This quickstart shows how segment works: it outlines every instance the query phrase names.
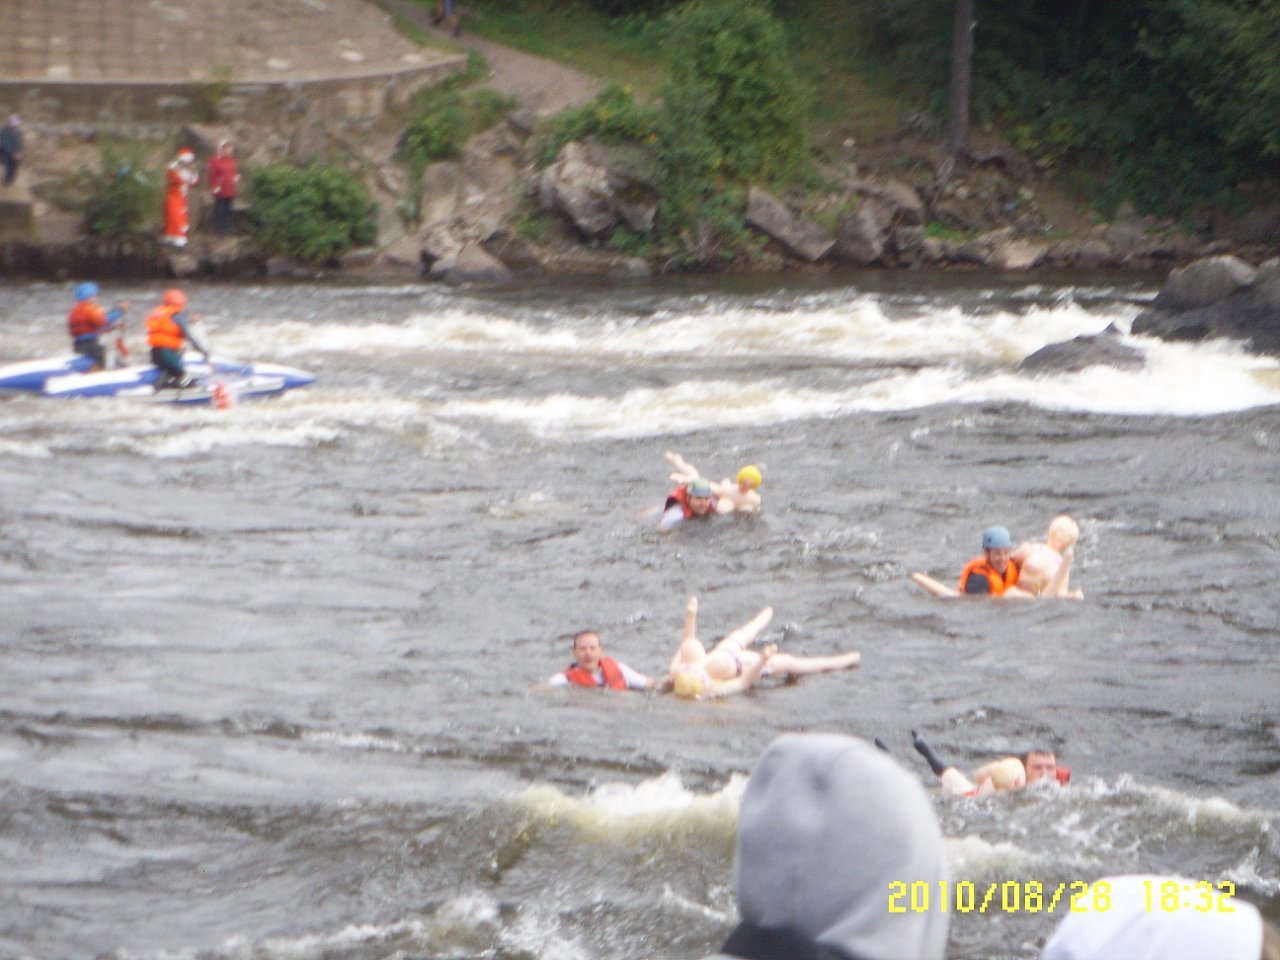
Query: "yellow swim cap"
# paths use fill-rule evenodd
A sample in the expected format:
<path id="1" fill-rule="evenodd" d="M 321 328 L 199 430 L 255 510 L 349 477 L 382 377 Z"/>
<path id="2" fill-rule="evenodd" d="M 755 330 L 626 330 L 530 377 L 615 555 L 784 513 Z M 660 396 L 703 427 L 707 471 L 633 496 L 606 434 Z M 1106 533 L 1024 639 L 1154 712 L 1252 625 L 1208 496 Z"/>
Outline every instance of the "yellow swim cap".
<path id="1" fill-rule="evenodd" d="M 753 488 L 758 488 L 762 483 L 762 474 L 758 467 L 751 465 L 746 465 L 739 470 L 735 481 L 740 484 L 746 484 Z"/>
<path id="2" fill-rule="evenodd" d="M 676 696 L 693 699 L 703 695 L 706 686 L 698 672 L 688 670 L 684 670 L 674 674 L 672 690 Z"/>

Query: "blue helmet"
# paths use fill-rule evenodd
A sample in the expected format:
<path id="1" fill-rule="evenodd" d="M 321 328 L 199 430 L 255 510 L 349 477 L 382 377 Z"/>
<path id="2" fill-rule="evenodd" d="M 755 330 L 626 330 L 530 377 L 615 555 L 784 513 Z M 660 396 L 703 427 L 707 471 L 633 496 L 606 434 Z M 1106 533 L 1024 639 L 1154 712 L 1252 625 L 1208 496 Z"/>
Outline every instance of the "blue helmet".
<path id="1" fill-rule="evenodd" d="M 95 283 L 89 282 L 85 282 L 76 286 L 74 293 L 75 299 L 79 301 L 87 300 L 97 297 L 99 293 L 99 288 Z"/>
<path id="2" fill-rule="evenodd" d="M 1001 526 L 992 526 L 985 530 L 982 537 L 982 550 L 1004 548 L 1010 548 L 1012 544 L 1010 533 L 1007 529 Z"/>

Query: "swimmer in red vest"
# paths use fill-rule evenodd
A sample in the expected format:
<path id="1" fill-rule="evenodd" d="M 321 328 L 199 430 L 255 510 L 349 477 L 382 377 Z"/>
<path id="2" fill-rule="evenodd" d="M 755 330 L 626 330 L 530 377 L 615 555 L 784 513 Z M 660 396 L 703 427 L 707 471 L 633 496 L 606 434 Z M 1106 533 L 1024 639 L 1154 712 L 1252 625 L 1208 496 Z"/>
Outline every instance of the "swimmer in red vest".
<path id="1" fill-rule="evenodd" d="M 573 641 L 574 662 L 548 680 L 549 686 L 563 686 L 572 685 L 620 690 L 641 690 L 650 689 L 658 685 L 658 681 L 652 679 L 622 663 L 604 655 L 597 633 L 592 630 L 584 630 L 575 635 Z"/>
<path id="2" fill-rule="evenodd" d="M 1066 785 L 1071 774 L 1067 767 L 1059 765 L 1053 752 L 1045 749 L 1035 748 L 1019 757 L 1009 756 L 988 763 L 974 771 L 972 777 L 967 777 L 954 766 L 943 761 L 926 741 L 912 729 L 913 746 L 926 760 L 948 794 L 968 797 L 988 795 L 995 792 L 1020 790 L 1032 783 L 1043 781 Z"/>
<path id="3" fill-rule="evenodd" d="M 736 512 L 751 513 L 758 512 L 762 507 L 762 498 L 759 490 L 763 479 L 760 469 L 752 463 L 741 468 L 733 480 L 726 478 L 710 484 L 712 494 L 716 499 L 716 513 L 727 514 Z M 686 461 L 677 453 L 669 451 L 663 455 L 673 468 L 671 479 L 683 485 L 699 479 L 701 475 L 696 467 Z"/>
<path id="4" fill-rule="evenodd" d="M 675 489 L 668 495 L 658 527 L 663 530 L 670 530 L 688 520 L 710 518 L 716 515 L 717 499 L 713 494 L 710 482 L 702 478 L 698 478 Z"/>

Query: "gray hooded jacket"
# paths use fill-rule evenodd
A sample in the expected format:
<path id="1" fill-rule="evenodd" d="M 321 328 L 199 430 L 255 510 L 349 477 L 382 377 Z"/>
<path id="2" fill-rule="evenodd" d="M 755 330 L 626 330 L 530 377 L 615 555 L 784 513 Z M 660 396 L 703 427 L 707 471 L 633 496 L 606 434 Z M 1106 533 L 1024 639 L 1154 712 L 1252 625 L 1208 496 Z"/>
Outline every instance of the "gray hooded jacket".
<path id="1" fill-rule="evenodd" d="M 741 804 L 735 859 L 734 887 L 741 921 L 718 956 L 770 960 L 942 960 L 946 947 L 949 915 L 939 911 L 890 913 L 890 883 L 928 883 L 934 903 L 946 874 L 941 834 L 932 806 L 921 784 L 888 756 L 864 741 L 835 734 L 783 735 L 769 747 L 750 776 Z"/>

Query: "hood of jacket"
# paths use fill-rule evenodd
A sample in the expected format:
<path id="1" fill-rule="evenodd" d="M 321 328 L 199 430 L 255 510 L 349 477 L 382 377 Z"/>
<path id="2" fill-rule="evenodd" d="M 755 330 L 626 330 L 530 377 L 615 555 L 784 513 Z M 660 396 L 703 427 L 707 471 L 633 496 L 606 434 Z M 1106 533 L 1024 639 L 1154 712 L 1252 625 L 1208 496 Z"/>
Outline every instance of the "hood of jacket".
<path id="1" fill-rule="evenodd" d="M 797 734 L 780 737 L 767 750 L 748 779 L 740 810 L 735 860 L 734 887 L 742 923 L 723 951 L 737 953 L 736 943 L 748 938 L 767 945 L 756 956 L 794 955 L 794 944 L 813 944 L 812 956 L 848 957 L 863 960 L 943 960 L 950 916 L 941 911 L 911 912 L 909 896 L 905 913 L 890 913 L 890 883 L 928 883 L 936 899 L 940 881 L 947 878 L 940 827 L 930 801 L 919 781 L 883 752 L 861 740 L 834 734 Z"/>

